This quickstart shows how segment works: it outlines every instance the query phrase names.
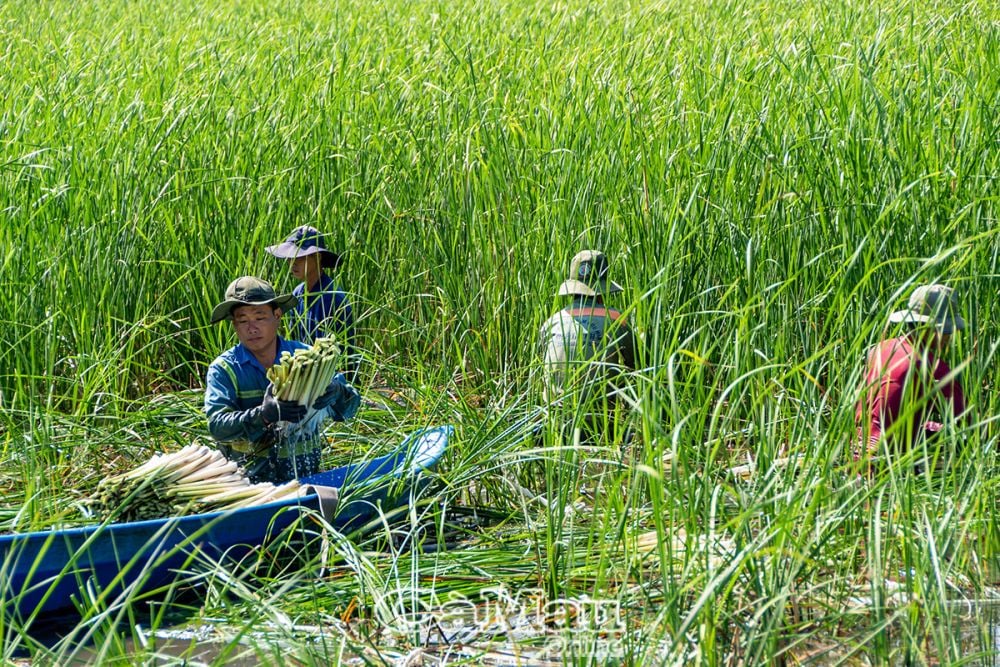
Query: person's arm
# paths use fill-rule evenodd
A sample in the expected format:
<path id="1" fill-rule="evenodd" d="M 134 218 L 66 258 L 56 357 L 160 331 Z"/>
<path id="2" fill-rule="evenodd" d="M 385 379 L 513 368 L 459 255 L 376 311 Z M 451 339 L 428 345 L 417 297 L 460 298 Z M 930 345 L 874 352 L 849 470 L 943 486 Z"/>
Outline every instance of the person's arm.
<path id="1" fill-rule="evenodd" d="M 864 407 L 861 426 L 866 429 L 865 435 L 869 438 L 867 445 L 870 451 L 876 446 L 881 436 L 890 430 L 897 421 L 901 411 L 906 374 L 894 376 L 883 364 L 881 359 L 877 357 L 870 360 L 870 367 L 866 375 L 866 383 L 864 391 Z"/>
<path id="2" fill-rule="evenodd" d="M 946 364 L 942 364 L 939 368 L 936 374 L 939 380 L 939 390 L 943 396 L 950 405 L 955 420 L 962 420 L 966 417 L 967 411 L 967 406 L 962 387 L 959 379 Z"/>
<path id="3" fill-rule="evenodd" d="M 265 422 L 259 406 L 246 410 L 241 410 L 236 400 L 237 391 L 229 374 L 219 363 L 212 363 L 207 374 L 204 407 L 208 420 L 209 430 L 213 438 L 221 442 L 243 439 L 253 442 L 260 440 L 267 434 L 269 425 Z"/>
<path id="4" fill-rule="evenodd" d="M 632 329 L 626 325 L 623 325 L 619 346 L 622 364 L 626 370 L 637 370 L 643 359 L 640 358 L 637 341 L 637 337 Z"/>
<path id="5" fill-rule="evenodd" d="M 333 327 L 337 332 L 342 334 L 345 343 L 348 348 L 353 348 L 354 344 L 354 320 L 353 311 L 345 293 L 338 291 L 333 294 L 333 300 L 327 315 L 333 323 Z"/>
<path id="6" fill-rule="evenodd" d="M 354 416 L 360 406 L 361 398 L 357 391 L 346 379 L 343 373 L 338 373 L 333 379 L 327 389 L 314 403 L 312 407 L 318 412 L 325 410 L 329 418 L 335 421 L 346 421 Z"/>
<path id="7" fill-rule="evenodd" d="M 540 334 L 540 344 L 542 348 L 544 385 L 547 398 L 551 399 L 566 389 L 566 385 L 570 378 L 570 365 L 574 361 L 580 335 L 579 326 L 569 313 L 562 311 L 543 324 Z"/>

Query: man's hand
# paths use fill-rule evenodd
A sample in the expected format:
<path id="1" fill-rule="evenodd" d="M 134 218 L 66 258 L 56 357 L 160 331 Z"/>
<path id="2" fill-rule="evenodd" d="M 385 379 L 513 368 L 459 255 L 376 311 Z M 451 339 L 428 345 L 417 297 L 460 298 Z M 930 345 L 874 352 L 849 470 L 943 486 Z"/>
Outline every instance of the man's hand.
<path id="1" fill-rule="evenodd" d="M 316 411 L 329 410 L 331 418 L 337 421 L 344 421 L 352 417 L 356 414 L 361 401 L 360 395 L 352 385 L 346 382 L 342 373 L 338 373 L 334 378 L 324 394 L 315 400 L 313 407 Z"/>
<path id="2" fill-rule="evenodd" d="M 307 407 L 295 402 L 277 400 L 273 394 L 273 385 L 269 384 L 265 391 L 260 413 L 266 425 L 269 425 L 279 421 L 283 421 L 295 423 L 300 422 L 305 416 L 308 410 Z"/>
<path id="3" fill-rule="evenodd" d="M 315 401 L 312 408 L 317 411 L 323 410 L 339 401 L 344 392 L 344 386 L 335 380 L 328 388 L 325 393 L 319 396 Z"/>

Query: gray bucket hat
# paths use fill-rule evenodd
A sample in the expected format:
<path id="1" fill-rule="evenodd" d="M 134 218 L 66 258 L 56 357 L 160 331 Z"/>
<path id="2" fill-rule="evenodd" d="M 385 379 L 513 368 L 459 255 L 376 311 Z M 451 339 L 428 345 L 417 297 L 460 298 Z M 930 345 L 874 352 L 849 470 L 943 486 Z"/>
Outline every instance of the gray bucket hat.
<path id="1" fill-rule="evenodd" d="M 958 313 L 957 297 L 953 288 L 938 283 L 917 287 L 909 297 L 908 308 L 894 312 L 889 315 L 889 323 L 907 323 L 920 324 L 933 323 L 943 334 L 949 334 L 965 328 L 965 323 L 963 319 Z"/>
<path id="2" fill-rule="evenodd" d="M 561 284 L 558 291 L 559 296 L 575 295 L 592 296 L 617 293 L 623 291 L 622 287 L 608 278 L 608 262 L 606 257 L 602 252 L 593 250 L 583 250 L 573 257 L 569 273 L 570 277 Z"/>
<path id="3" fill-rule="evenodd" d="M 265 247 L 267 252 L 280 259 L 294 259 L 298 257 L 320 253 L 323 257 L 323 267 L 333 269 L 340 264 L 342 259 L 341 255 L 326 248 L 323 243 L 323 234 L 316 228 L 309 226 L 301 226 L 294 229 L 290 235 L 280 244 Z"/>
<path id="4" fill-rule="evenodd" d="M 248 306 L 271 305 L 286 311 L 296 305 L 298 298 L 291 294 L 277 296 L 271 284 L 254 276 L 243 276 L 231 282 L 227 288 L 224 301 L 214 307 L 211 317 L 211 324 L 224 320 L 233 320 L 232 310 L 239 306 Z"/>

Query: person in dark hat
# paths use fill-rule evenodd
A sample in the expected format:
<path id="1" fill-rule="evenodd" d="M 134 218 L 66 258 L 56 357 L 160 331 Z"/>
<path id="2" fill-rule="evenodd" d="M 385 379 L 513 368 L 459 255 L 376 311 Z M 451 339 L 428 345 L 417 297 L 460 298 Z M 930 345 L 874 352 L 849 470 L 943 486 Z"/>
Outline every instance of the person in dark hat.
<path id="1" fill-rule="evenodd" d="M 917 287 L 910 295 L 907 308 L 891 313 L 888 320 L 902 329 L 901 335 L 882 341 L 869 351 L 864 386 L 856 410 L 856 420 L 861 451 L 870 454 L 878 451 L 881 442 L 886 441 L 894 453 L 910 450 L 920 438 L 931 438 L 941 431 L 948 417 L 960 418 L 966 411 L 964 393 L 959 379 L 941 357 L 947 350 L 954 332 L 965 328 L 964 320 L 958 313 L 957 299 L 953 288 L 938 284 Z"/>
<path id="2" fill-rule="evenodd" d="M 608 278 L 608 260 L 602 252 L 585 249 L 572 258 L 569 276 L 560 286 L 557 295 L 571 298 L 570 304 L 549 318 L 541 328 L 546 401 L 562 400 L 572 392 L 582 407 L 586 426 L 591 435 L 604 431 L 603 425 L 616 422 L 616 411 L 623 405 L 624 376 L 637 368 L 637 345 L 636 338 L 625 317 L 619 310 L 607 306 L 604 301 L 605 296 L 621 292 L 622 287 Z"/>
<path id="3" fill-rule="evenodd" d="M 310 226 L 301 226 L 294 229 L 284 242 L 266 248 L 267 252 L 276 257 L 288 261 L 291 274 L 300 282 L 292 291 L 297 300 L 292 319 L 292 338 L 311 344 L 319 337 L 332 336 L 347 352 L 352 373 L 357 369 L 357 349 L 356 345 L 354 315 L 346 293 L 339 287 L 328 273 L 333 271 L 342 263 L 341 255 L 328 249 L 319 230 Z"/>
<path id="4" fill-rule="evenodd" d="M 344 421 L 354 416 L 360 404 L 360 396 L 341 374 L 336 375 L 325 392 L 310 406 L 278 400 L 266 375 L 268 369 L 278 363 L 283 352 L 291 353 L 308 346 L 301 342 L 280 338 L 278 334 L 282 314 L 297 303 L 293 294 L 277 295 L 270 284 L 256 277 L 247 276 L 236 279 L 227 287 L 224 301 L 214 307 L 210 322 L 230 321 L 240 342 L 218 356 L 208 368 L 204 404 L 210 432 L 224 455 L 240 464 L 253 482 L 281 483 L 319 471 L 322 441 L 320 435 L 324 423 L 329 419 Z"/>

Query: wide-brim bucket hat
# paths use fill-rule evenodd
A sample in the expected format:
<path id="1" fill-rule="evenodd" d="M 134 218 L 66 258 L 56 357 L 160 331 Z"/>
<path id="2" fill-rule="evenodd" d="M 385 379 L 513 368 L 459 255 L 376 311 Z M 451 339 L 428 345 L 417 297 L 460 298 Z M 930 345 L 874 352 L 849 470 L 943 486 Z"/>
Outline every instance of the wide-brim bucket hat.
<path id="1" fill-rule="evenodd" d="M 925 324 L 932 323 L 941 333 L 950 334 L 957 330 L 964 330 L 965 322 L 958 312 L 957 296 L 953 288 L 939 284 L 932 284 L 917 287 L 908 299 L 908 308 L 894 312 L 889 315 L 889 322 L 894 323 Z"/>
<path id="2" fill-rule="evenodd" d="M 225 300 L 214 307 L 211 317 L 211 323 L 214 324 L 220 321 L 233 319 L 232 310 L 240 306 L 254 306 L 271 305 L 286 311 L 294 307 L 297 303 L 297 297 L 291 294 L 277 295 L 273 287 L 267 282 L 259 278 L 251 276 L 243 276 L 230 283 L 225 294 Z"/>
<path id="3" fill-rule="evenodd" d="M 324 268 L 336 268 L 342 261 L 341 255 L 326 248 L 323 241 L 323 234 L 315 228 L 310 226 L 298 226 L 282 243 L 266 247 L 267 252 L 280 259 L 294 259 L 299 257 L 312 255 L 317 253 L 322 254 Z"/>
<path id="4" fill-rule="evenodd" d="M 602 252 L 593 250 L 585 250 L 576 254 L 571 261 L 569 276 L 560 286 L 558 292 L 558 296 L 576 295 L 592 297 L 622 292 L 624 288 L 608 278 L 608 262 L 606 257 Z"/>

